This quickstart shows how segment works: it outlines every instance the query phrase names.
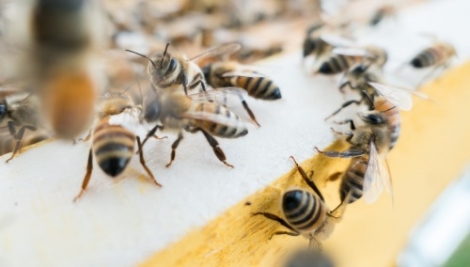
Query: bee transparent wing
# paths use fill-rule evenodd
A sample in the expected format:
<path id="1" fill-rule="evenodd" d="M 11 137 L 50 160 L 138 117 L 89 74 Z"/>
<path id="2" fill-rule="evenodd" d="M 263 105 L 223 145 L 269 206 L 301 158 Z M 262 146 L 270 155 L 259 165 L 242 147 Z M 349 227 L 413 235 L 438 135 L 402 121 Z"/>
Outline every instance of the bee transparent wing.
<path id="1" fill-rule="evenodd" d="M 237 43 L 229 43 L 231 44 L 227 44 L 210 48 L 204 52 L 189 59 L 191 61 L 204 59 L 203 58 L 218 56 L 221 55 L 226 55 L 231 54 L 241 49 L 241 45 Z"/>
<path id="2" fill-rule="evenodd" d="M 413 104 L 412 101 L 410 92 L 401 89 L 397 87 L 390 86 L 372 82 L 367 83 L 374 88 L 381 95 L 390 102 L 397 107 L 402 110 L 407 110 L 405 111 L 411 110 Z"/>
<path id="3" fill-rule="evenodd" d="M 390 180 L 388 172 L 385 168 L 382 157 L 378 153 L 375 145 L 372 139 L 371 141 L 370 148 L 369 160 L 366 173 L 365 174 L 363 188 L 363 193 L 364 201 L 369 204 L 375 202 L 378 198 L 382 192 L 384 187 L 390 192 L 391 185 L 390 184 Z"/>
<path id="4" fill-rule="evenodd" d="M 352 56 L 369 57 L 373 57 L 373 55 L 365 49 L 364 48 L 356 47 L 337 47 L 332 50 L 333 53 L 346 56 Z"/>
<path id="5" fill-rule="evenodd" d="M 223 88 L 217 88 L 203 92 L 198 93 L 189 95 L 190 98 L 195 102 L 203 103 L 206 102 L 212 102 L 219 105 L 226 107 L 230 107 L 239 106 L 242 100 L 244 100 L 247 93 L 245 90 L 237 87 L 225 87 Z"/>
<path id="6" fill-rule="evenodd" d="M 267 77 L 267 75 L 255 72 L 249 71 L 234 71 L 232 72 L 228 72 L 223 74 L 222 77 L 259 77 Z"/>
<path id="7" fill-rule="evenodd" d="M 354 47 L 356 44 L 351 40 L 344 37 L 338 35 L 328 34 L 324 34 L 319 37 L 323 40 L 323 41 L 333 46 L 344 47 Z"/>
<path id="8" fill-rule="evenodd" d="M 127 109 L 121 113 L 116 115 L 111 116 L 108 122 L 111 125 L 119 125 L 131 131 L 135 131 L 139 126 L 141 123 L 139 119 L 140 114 L 141 110 L 137 108 L 130 108 L 132 109 Z"/>
<path id="9" fill-rule="evenodd" d="M 200 111 L 196 111 L 192 112 L 187 112 L 181 117 L 187 119 L 192 119 L 197 120 L 206 121 L 230 127 L 239 127 L 239 125 L 244 123 L 240 120 L 234 120 L 233 118 L 229 118 L 227 117 L 223 114 L 218 114 Z"/>

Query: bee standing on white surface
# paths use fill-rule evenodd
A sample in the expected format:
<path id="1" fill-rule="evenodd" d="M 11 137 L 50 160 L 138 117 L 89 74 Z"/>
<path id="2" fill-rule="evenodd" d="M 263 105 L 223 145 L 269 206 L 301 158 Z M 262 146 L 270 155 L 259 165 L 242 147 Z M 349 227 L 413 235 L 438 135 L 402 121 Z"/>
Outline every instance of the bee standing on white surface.
<path id="1" fill-rule="evenodd" d="M 80 193 L 74 199 L 74 201 L 81 197 L 88 185 L 92 174 L 93 164 L 93 156 L 95 157 L 100 168 L 111 178 L 115 178 L 125 170 L 134 154 L 135 143 L 137 142 L 140 162 L 148 175 L 157 186 L 162 186 L 155 180 L 154 176 L 145 163 L 140 137 L 135 134 L 131 128 L 135 127 L 139 124 L 140 107 L 135 106 L 129 97 L 123 94 L 107 94 L 99 110 L 98 115 L 99 118 L 91 133 L 92 145 L 88 155 L 87 170 L 82 185 Z"/>
<path id="2" fill-rule="evenodd" d="M 375 98 L 374 95 L 370 95 L 365 94 L 366 98 L 369 102 L 369 112 L 358 114 L 364 125 L 356 127 L 354 122 L 351 118 L 341 122 L 336 122 L 336 124 L 349 124 L 350 128 L 349 132 L 343 133 L 335 132 L 335 133 L 347 136 L 346 141 L 351 144 L 351 148 L 345 152 L 327 151 L 321 151 L 317 148 L 318 152 L 328 157 L 347 158 L 353 158 L 343 177 L 340 189 L 341 200 L 343 201 L 348 193 L 352 192 L 348 202 L 351 203 L 359 199 L 363 196 L 367 203 L 375 202 L 380 195 L 384 187 L 391 195 L 391 181 L 389 172 L 385 157 L 388 153 L 396 144 L 400 133 L 401 123 L 401 118 L 398 110 L 393 104 L 382 97 Z"/>
<path id="3" fill-rule="evenodd" d="M 171 92 L 159 94 L 148 103 L 145 110 L 144 119 L 150 123 L 160 121 L 161 125 L 157 124 L 148 134 L 142 144 L 144 144 L 150 137 L 154 136 L 158 129 L 163 129 L 178 131 L 178 137 L 172 145 L 171 161 L 165 166 L 169 167 L 175 158 L 176 149 L 183 138 L 183 130 L 193 133 L 202 132 L 209 143 L 218 159 L 227 166 L 233 168 L 233 166 L 226 162 L 226 157 L 213 135 L 224 138 L 237 138 L 246 135 L 248 131 L 244 123 L 237 115 L 226 108 L 213 102 L 209 102 L 207 98 L 212 94 L 224 93 L 221 91 L 213 90 L 206 93 L 203 92 L 198 94 L 186 96 L 176 92 Z"/>
<path id="4" fill-rule="evenodd" d="M 277 84 L 275 84 L 273 80 L 249 68 L 249 66 L 245 66 L 233 61 L 225 61 L 221 62 L 216 62 L 205 66 L 202 70 L 206 80 L 209 85 L 215 88 L 232 87 L 236 87 L 244 89 L 248 94 L 248 95 L 257 99 L 268 100 L 277 100 L 282 98 L 280 89 Z M 256 122 L 259 125 L 254 115 L 245 100 L 242 99 L 242 106 L 246 109 L 252 120 Z"/>
<path id="5" fill-rule="evenodd" d="M 102 35 L 100 20 L 100 9 L 96 1 L 86 0 L 36 0 L 34 1 L 18 1 L 11 4 L 11 11 L 15 12 L 7 23 L 7 35 L 5 49 L 8 54 L 7 57 L 16 58 L 13 65 L 6 68 L 14 71 L 6 79 L 26 81 L 30 87 L 34 87 L 40 99 L 40 112 L 47 126 L 52 129 L 57 138 L 73 138 L 87 129 L 92 122 L 96 97 L 98 90 L 97 71 L 93 69 L 94 65 L 92 57 L 101 46 L 101 39 Z M 9 49 L 19 49 L 19 52 L 13 51 L 8 53 Z"/>
<path id="6" fill-rule="evenodd" d="M 284 235 L 297 236 L 302 235 L 309 239 L 309 247 L 320 247 L 319 240 L 324 240 L 328 238 L 334 230 L 334 226 L 342 217 L 346 207 L 347 199 L 345 198 L 334 210 L 330 211 L 326 205 L 323 196 L 313 180 L 309 178 L 303 169 L 297 163 L 293 157 L 291 157 L 303 179 L 315 193 L 309 191 L 304 189 L 290 189 L 283 194 L 281 208 L 284 219 L 270 213 L 264 212 L 257 212 L 252 215 L 261 215 L 267 218 L 278 222 L 285 227 L 292 231 L 277 231 L 272 235 Z"/>
<path id="7" fill-rule="evenodd" d="M 167 50 L 170 44 L 169 42 L 162 53 L 158 53 L 149 58 L 146 56 L 133 51 L 127 50 L 129 52 L 136 54 L 149 60 L 148 71 L 151 80 L 154 86 L 160 91 L 172 91 L 179 90 L 182 85 L 186 96 L 189 90 L 200 88 L 198 91 L 206 91 L 206 82 L 203 74 L 199 66 L 195 63 L 193 61 L 197 59 L 224 54 L 229 54 L 239 50 L 241 45 L 235 43 L 220 46 L 210 49 L 201 54 L 189 59 L 184 55 L 180 53 L 171 53 Z"/>

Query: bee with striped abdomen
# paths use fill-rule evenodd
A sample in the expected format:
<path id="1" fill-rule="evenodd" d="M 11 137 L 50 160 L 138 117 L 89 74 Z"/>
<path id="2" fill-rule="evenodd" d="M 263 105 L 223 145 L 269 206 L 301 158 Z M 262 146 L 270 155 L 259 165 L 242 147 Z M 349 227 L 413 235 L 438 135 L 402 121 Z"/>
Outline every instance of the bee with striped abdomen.
<path id="1" fill-rule="evenodd" d="M 367 46 L 362 48 L 336 48 L 332 50 L 332 53 L 326 54 L 321 61 L 318 68 L 317 72 L 322 74 L 329 75 L 334 75 L 348 70 L 351 66 L 364 60 L 370 61 L 378 66 L 383 67 L 387 60 L 387 54 L 385 50 L 381 48 L 374 46 Z M 360 51 L 359 54 L 355 51 Z M 351 52 L 352 49 L 356 50 Z"/>
<path id="2" fill-rule="evenodd" d="M 158 129 L 171 130 L 178 132 L 178 137 L 172 145 L 171 161 L 165 166 L 169 167 L 175 158 L 176 149 L 183 138 L 183 130 L 193 133 L 202 132 L 209 143 L 218 159 L 229 167 L 234 167 L 226 162 L 226 157 L 214 136 L 225 138 L 237 138 L 246 135 L 248 131 L 244 123 L 237 115 L 226 108 L 213 102 L 209 102 L 204 92 L 187 96 L 174 92 L 166 92 L 158 95 L 150 100 L 146 107 L 144 114 L 144 119 L 149 123 L 160 121 L 161 125 L 157 124 L 148 134 L 142 144 L 145 144 L 148 139 L 154 135 Z M 216 89 L 213 93 L 218 93 Z"/>
<path id="3" fill-rule="evenodd" d="M 214 88 L 233 87 L 243 88 L 248 94 L 248 95 L 257 99 L 268 100 L 277 100 L 282 98 L 279 87 L 269 78 L 262 75 L 254 70 L 251 70 L 249 66 L 245 66 L 233 61 L 228 61 L 224 62 L 217 62 L 207 65 L 202 69 L 207 83 Z M 242 100 L 242 104 L 249 114 L 252 119 L 259 125 L 253 113 L 248 106 L 245 100 Z"/>
<path id="4" fill-rule="evenodd" d="M 302 235 L 309 239 L 309 247 L 314 247 L 322 245 L 318 241 L 327 239 L 331 234 L 334 229 L 334 224 L 340 220 L 344 213 L 347 201 L 346 197 L 334 210 L 330 211 L 324 201 L 323 196 L 313 180 L 308 177 L 303 168 L 300 167 L 293 157 L 291 157 L 303 179 L 307 184 L 315 193 L 309 191 L 304 189 L 291 189 L 283 193 L 281 208 L 284 219 L 270 213 L 264 212 L 257 212 L 252 215 L 261 215 L 271 220 L 277 221 L 282 225 L 291 230 L 291 232 L 283 231 L 276 231 L 271 237 L 275 235 L 286 235 L 295 236 Z"/>
<path id="5" fill-rule="evenodd" d="M 98 113 L 98 120 L 91 133 L 85 140 L 91 137 L 92 145 L 89 151 L 87 166 L 87 170 L 83 181 L 80 193 L 74 199 L 74 201 L 81 197 L 88 185 L 92 174 L 93 164 L 93 157 L 95 157 L 97 162 L 100 167 L 109 177 L 114 178 L 121 174 L 125 170 L 134 154 L 135 143 L 137 142 L 140 162 L 148 175 L 157 186 L 162 186 L 155 180 L 154 176 L 145 163 L 140 137 L 132 132 L 136 129 L 131 129 L 138 125 L 141 111 L 140 107 L 135 106 L 129 97 L 123 94 L 106 94 Z"/>
<path id="6" fill-rule="evenodd" d="M 52 129 L 55 137 L 67 139 L 75 137 L 87 129 L 93 121 L 94 109 L 97 96 L 101 88 L 98 82 L 100 73 L 96 68 L 95 59 L 103 44 L 103 36 L 101 20 L 101 12 L 98 2 L 89 0 L 37 0 L 35 1 L 16 1 L 11 5 L 12 14 L 10 20 L 7 20 L 7 30 L 6 46 L 24 50 L 17 56 L 13 53 L 7 56 L 13 59 L 13 67 L 9 66 L 13 73 L 7 74 L 8 78 L 14 80 L 26 81 L 28 87 L 33 87 L 40 100 L 40 107 L 39 111 L 46 127 Z"/>
<path id="7" fill-rule="evenodd" d="M 419 84 L 423 82 L 435 72 L 438 69 L 442 67 L 446 69 L 449 65 L 452 58 L 458 56 L 454 46 L 447 42 L 440 41 L 436 41 L 433 45 L 423 50 L 413 57 L 409 64 L 413 67 L 417 69 L 421 69 L 431 67 L 433 68 L 427 75 L 423 77 Z"/>
<path id="8" fill-rule="evenodd" d="M 240 45 L 235 43 L 220 46 L 210 49 L 201 54 L 189 59 L 184 55 L 180 53 L 170 53 L 168 50 L 170 43 L 168 43 L 162 53 L 157 53 L 150 58 L 146 56 L 133 51 L 127 50 L 126 51 L 136 54 L 149 60 L 148 67 L 148 72 L 153 85 L 160 91 L 172 91 L 179 90 L 182 86 L 186 95 L 187 95 L 189 90 L 199 88 L 199 91 L 206 91 L 206 82 L 203 74 L 199 66 L 193 61 L 208 57 L 224 54 L 230 54 L 240 49 Z"/>
<path id="9" fill-rule="evenodd" d="M 328 157 L 347 158 L 353 158 L 343 177 L 340 189 L 341 200 L 345 199 L 347 193 L 351 192 L 349 203 L 353 202 L 364 196 L 366 203 L 373 203 L 380 195 L 384 187 L 390 193 L 392 192 L 390 174 L 386 166 L 385 158 L 389 151 L 394 148 L 399 137 L 401 125 L 401 118 L 398 110 L 393 104 L 382 97 L 375 98 L 374 95 L 368 95 L 364 92 L 364 100 L 369 101 L 369 111 L 366 113 L 359 113 L 358 115 L 364 125 L 356 127 L 355 123 L 351 118 L 341 122 L 336 122 L 336 124 L 349 124 L 351 130 L 345 133 L 335 132 L 335 133 L 347 136 L 346 140 L 352 147 L 348 150 L 343 152 L 329 151 L 321 151 L 317 148 L 318 152 Z"/>

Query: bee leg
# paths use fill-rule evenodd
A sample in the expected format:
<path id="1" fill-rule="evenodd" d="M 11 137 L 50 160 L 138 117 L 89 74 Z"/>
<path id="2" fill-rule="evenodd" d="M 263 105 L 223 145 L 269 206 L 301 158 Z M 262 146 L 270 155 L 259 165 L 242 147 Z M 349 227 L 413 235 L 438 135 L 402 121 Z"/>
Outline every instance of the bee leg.
<path id="1" fill-rule="evenodd" d="M 341 125 L 350 123 L 348 124 L 350 124 L 350 128 L 353 132 L 356 128 L 354 122 L 352 119 L 348 119 L 343 121 L 337 122 L 333 122 L 336 124 Z"/>
<path id="2" fill-rule="evenodd" d="M 369 110 L 375 110 L 375 95 L 373 94 L 370 95 L 366 92 L 368 91 L 362 90 L 361 94 L 363 95 L 363 98 L 360 100 L 363 101 L 366 99 L 368 100 L 369 104 Z"/>
<path id="3" fill-rule="evenodd" d="M 289 157 L 293 160 L 297 168 L 303 179 L 309 186 L 309 187 L 313 189 L 321 199 L 322 200 L 324 200 L 324 198 L 321 192 L 318 188 L 313 180 L 308 177 L 305 171 L 297 162 L 293 156 Z M 309 176 L 312 177 L 314 173 L 312 169 L 312 174 Z"/>
<path id="4" fill-rule="evenodd" d="M 178 146 L 180 142 L 183 138 L 183 136 L 182 132 L 179 132 L 178 135 L 177 139 L 173 142 L 172 147 L 171 157 L 170 162 L 166 165 L 167 169 L 171 165 L 175 158 L 176 153 L 176 149 Z"/>
<path id="5" fill-rule="evenodd" d="M 156 180 L 154 176 L 147 166 L 145 162 L 145 160 L 143 154 L 142 146 L 141 141 L 139 136 L 136 137 L 136 138 L 138 146 L 139 154 L 139 156 L 140 162 L 143 167 L 147 173 L 157 186 L 161 187 L 161 183 L 160 185 Z"/>
<path id="6" fill-rule="evenodd" d="M 261 126 L 256 119 L 255 115 L 254 114 L 250 108 L 249 107 L 247 103 L 243 98 L 242 100 L 242 104 L 245 110 L 246 110 L 250 117 L 257 125 L 259 127 Z"/>
<path id="7" fill-rule="evenodd" d="M 84 179 L 82 183 L 81 190 L 77 196 L 73 199 L 73 202 L 75 202 L 82 196 L 86 189 L 91 177 L 93 166 L 93 160 L 92 149 L 90 149 L 89 152 L 88 160 L 87 164 L 86 173 Z"/>
<path id="8" fill-rule="evenodd" d="M 79 138 L 78 141 L 82 141 L 85 142 L 89 141 L 89 140 L 91 137 L 91 130 L 90 130 L 87 135 L 83 140 L 83 138 Z M 74 144 L 76 143 L 75 141 Z"/>
<path id="9" fill-rule="evenodd" d="M 258 212 L 251 214 L 254 216 L 261 215 L 271 220 L 276 221 L 285 227 L 289 229 L 294 232 L 295 232 L 299 233 L 289 225 L 286 221 L 279 217 L 273 214 L 265 212 Z"/>
<path id="10" fill-rule="evenodd" d="M 10 158 L 5 162 L 7 163 L 13 159 L 20 150 L 22 145 L 22 140 L 26 129 L 27 130 L 36 131 L 36 127 L 30 125 L 26 125 L 21 127 L 17 133 L 15 127 L 18 124 L 12 121 L 8 121 L 8 126 L 10 133 L 14 137 L 16 142 L 15 147 Z"/>
<path id="11" fill-rule="evenodd" d="M 322 250 L 322 246 L 321 243 L 312 236 L 310 236 L 309 239 L 309 243 L 308 248 L 311 249 L 315 249 L 315 248 L 319 250 Z"/>
<path id="12" fill-rule="evenodd" d="M 142 144 L 142 148 L 143 146 L 147 141 L 150 137 L 154 137 L 157 130 L 159 129 L 163 130 L 165 128 L 161 125 L 158 125 L 158 124 L 150 130 L 147 134 L 147 135 L 143 141 Z M 139 153 L 139 152 L 140 151 L 136 152 Z"/>
<path id="13" fill-rule="evenodd" d="M 357 150 L 351 149 L 343 152 L 331 151 L 322 151 L 315 147 L 316 150 L 320 153 L 328 157 L 339 158 L 349 158 L 358 157 L 364 155 L 366 152 L 362 150 Z"/>
<path id="14" fill-rule="evenodd" d="M 284 235 L 295 236 L 299 236 L 300 234 L 299 232 L 295 232 L 281 231 L 277 231 L 275 232 L 270 236 L 268 240 L 270 240 L 276 235 Z"/>
<path id="15" fill-rule="evenodd" d="M 202 131 L 207 140 L 213 149 L 214 152 L 218 159 L 222 162 L 227 166 L 231 168 L 234 168 L 234 166 L 226 162 L 226 157 L 222 149 L 220 148 L 218 143 L 216 139 L 208 133 L 202 129 L 198 129 L 201 131 Z"/>
<path id="16" fill-rule="evenodd" d="M 326 121 L 337 114 L 343 109 L 347 107 L 352 104 L 360 105 L 363 101 L 363 99 L 359 100 L 351 100 L 346 102 L 342 104 L 342 106 L 330 115 L 329 116 L 325 118 L 325 122 Z"/>

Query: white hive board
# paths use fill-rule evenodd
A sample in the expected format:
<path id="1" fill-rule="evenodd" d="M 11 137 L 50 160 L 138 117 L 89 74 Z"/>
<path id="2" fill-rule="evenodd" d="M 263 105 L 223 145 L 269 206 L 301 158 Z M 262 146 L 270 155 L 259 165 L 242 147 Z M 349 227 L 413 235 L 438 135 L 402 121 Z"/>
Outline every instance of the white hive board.
<path id="1" fill-rule="evenodd" d="M 26 151 L 6 165 L 4 157 L 0 162 L 0 266 L 131 266 L 146 259 L 152 254 L 179 240 L 190 231 L 203 226 L 236 203 L 268 185 L 293 167 L 288 157 L 293 154 L 300 162 L 315 155 L 313 146 L 325 147 L 333 142 L 334 138 L 324 118 L 343 103 L 343 97 L 336 88 L 336 82 L 329 78 L 308 76 L 301 69 L 300 52 L 267 60 L 262 64 L 277 66 L 281 70 L 270 73 L 282 90 L 283 100 L 271 103 L 249 99 L 249 103 L 261 124 L 261 129 L 249 124 L 249 134 L 245 137 L 233 140 L 218 139 L 234 169 L 229 169 L 218 161 L 202 134 L 186 134 L 177 152 L 176 160 L 170 168 L 163 166 L 168 162 L 173 135 L 163 141 L 150 140 L 144 151 L 148 165 L 164 188 L 158 188 L 148 181 L 137 159 L 133 159 L 123 178 L 115 181 L 105 176 L 96 164 L 88 190 L 76 204 L 71 201 L 78 192 L 83 180 L 90 142 L 73 145 L 67 142 L 54 141 Z M 456 45 L 460 61 L 465 61 L 470 53 L 469 38 L 463 27 L 470 24 L 470 2 L 464 0 L 452 1 L 431 1 L 423 5 L 417 5 L 400 13 L 396 21 L 387 21 L 377 29 L 362 33 L 367 36 L 359 39 L 361 44 L 369 42 L 384 46 L 390 53 L 391 68 L 407 60 L 430 41 L 416 33 L 432 33 Z M 404 80 L 393 80 L 395 84 Z"/>

